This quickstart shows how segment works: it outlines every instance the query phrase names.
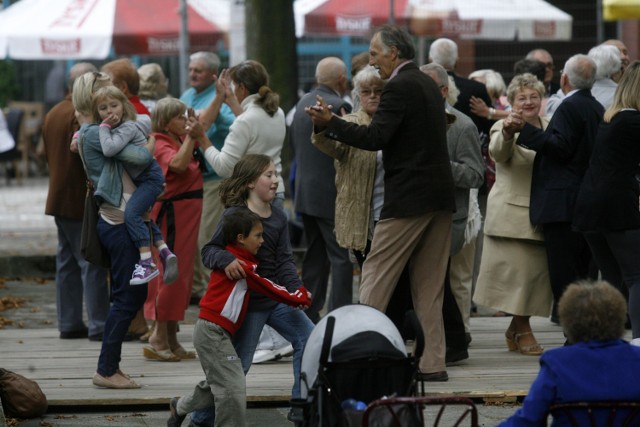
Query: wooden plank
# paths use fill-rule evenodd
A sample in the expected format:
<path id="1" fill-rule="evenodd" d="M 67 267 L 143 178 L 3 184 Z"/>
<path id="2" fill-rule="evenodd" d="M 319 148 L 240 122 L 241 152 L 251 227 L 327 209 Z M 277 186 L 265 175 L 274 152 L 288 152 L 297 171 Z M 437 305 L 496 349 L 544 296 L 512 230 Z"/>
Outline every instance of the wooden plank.
<path id="1" fill-rule="evenodd" d="M 90 381 L 94 373 L 101 344 L 84 340 L 60 340 L 56 328 L 41 329 L 7 329 L 0 331 L 0 366 L 19 373 L 37 381 L 47 396 L 50 405 L 58 406 L 166 404 L 171 397 L 188 393 L 204 376 L 198 360 L 185 360 L 175 363 L 146 361 L 142 355 L 142 343 L 124 342 L 121 367 L 143 387 L 137 390 L 112 390 L 95 388 Z M 493 403 L 512 402 L 526 394 L 539 369 L 539 357 L 521 355 L 507 350 L 503 335 L 510 318 L 473 317 L 471 321 L 473 339 L 469 351 L 469 359 L 447 369 L 450 379 L 446 383 L 425 383 L 425 394 L 430 395 L 458 395 Z M 247 376 L 247 393 L 249 402 L 283 402 L 289 400 L 293 379 L 291 357 L 274 362 L 253 365 Z M 546 319 L 532 318 L 532 325 L 539 342 L 547 349 L 563 345 L 564 339 L 561 328 L 552 324 Z M 192 342 L 193 325 L 181 325 L 179 340 L 184 343 Z"/>

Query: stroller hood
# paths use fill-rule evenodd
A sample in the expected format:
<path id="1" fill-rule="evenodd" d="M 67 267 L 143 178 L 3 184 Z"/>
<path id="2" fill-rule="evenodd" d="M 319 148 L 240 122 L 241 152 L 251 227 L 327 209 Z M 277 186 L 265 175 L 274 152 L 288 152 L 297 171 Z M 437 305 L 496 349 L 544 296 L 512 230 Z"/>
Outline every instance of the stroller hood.
<path id="1" fill-rule="evenodd" d="M 307 397 L 317 378 L 325 332 L 328 318 L 332 316 L 335 320 L 335 326 L 331 343 L 331 350 L 338 346 L 342 357 L 355 360 L 384 354 L 388 356 L 407 357 L 404 341 L 392 321 L 383 313 L 367 305 L 349 305 L 338 308 L 327 314 L 314 328 L 306 344 L 303 354 L 301 365 L 301 373 L 306 377 L 306 381 L 301 381 L 301 395 L 303 399 Z M 336 356 L 337 352 L 331 351 L 328 359 L 329 363 Z"/>

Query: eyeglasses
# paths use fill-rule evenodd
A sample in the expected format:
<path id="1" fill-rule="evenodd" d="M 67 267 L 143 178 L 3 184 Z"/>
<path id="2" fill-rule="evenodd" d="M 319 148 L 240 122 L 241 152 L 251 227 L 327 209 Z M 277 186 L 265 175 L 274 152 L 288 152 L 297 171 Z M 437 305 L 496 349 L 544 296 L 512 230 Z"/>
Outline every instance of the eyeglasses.
<path id="1" fill-rule="evenodd" d="M 381 89 L 361 89 L 360 91 L 360 95 L 363 96 L 372 96 L 372 95 L 380 97 L 383 90 Z"/>
<path id="2" fill-rule="evenodd" d="M 554 63 L 552 62 L 548 62 L 546 63 L 545 64 L 546 68 L 553 70 L 554 68 Z"/>
<path id="3" fill-rule="evenodd" d="M 542 101 L 540 96 L 536 94 L 537 95 L 526 96 L 522 95 L 515 98 L 514 101 L 519 103 L 532 102 L 538 102 Z"/>

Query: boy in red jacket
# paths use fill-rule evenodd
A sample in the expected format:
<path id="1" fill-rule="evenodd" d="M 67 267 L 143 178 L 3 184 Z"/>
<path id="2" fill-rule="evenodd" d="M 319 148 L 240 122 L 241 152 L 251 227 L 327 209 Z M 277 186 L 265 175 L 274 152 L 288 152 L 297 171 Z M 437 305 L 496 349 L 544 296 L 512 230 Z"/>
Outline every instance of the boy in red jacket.
<path id="1" fill-rule="evenodd" d="M 257 263 L 255 256 L 263 241 L 262 235 L 263 229 L 259 216 L 247 209 L 240 209 L 224 218 L 223 234 L 227 250 L 234 254 L 242 263 L 247 277 L 240 280 L 230 280 L 222 269 L 212 271 L 207 290 L 200 303 L 200 314 L 194 329 L 194 344 L 207 379 L 199 383 L 191 394 L 178 398 L 173 398 L 170 403 L 171 416 L 168 421 L 167 426 L 180 426 L 188 413 L 215 405 L 216 411 L 215 426 L 245 426 L 246 401 L 245 376 L 239 359 L 232 344 L 231 337 L 241 325 L 247 308 L 249 297 L 249 290 L 260 292 L 280 302 L 304 309 L 310 305 L 310 299 L 305 288 L 301 287 L 292 294 L 286 289 L 256 274 Z"/>

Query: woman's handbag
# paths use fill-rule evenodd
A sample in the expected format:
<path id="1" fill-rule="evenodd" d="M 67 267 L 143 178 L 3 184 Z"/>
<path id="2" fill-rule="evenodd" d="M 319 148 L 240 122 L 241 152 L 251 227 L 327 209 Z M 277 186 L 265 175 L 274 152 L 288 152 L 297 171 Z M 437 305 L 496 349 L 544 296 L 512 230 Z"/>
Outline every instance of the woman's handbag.
<path id="1" fill-rule="evenodd" d="M 81 238 L 81 253 L 86 260 L 93 264 L 106 268 L 110 268 L 110 258 L 106 249 L 100 241 L 97 231 L 97 224 L 99 216 L 99 209 L 94 198 L 94 190 L 91 182 L 87 179 L 87 189 L 85 202 Z"/>
<path id="2" fill-rule="evenodd" d="M 110 258 L 106 249 L 100 241 L 97 231 L 97 224 L 99 217 L 99 209 L 94 197 L 94 188 L 93 184 L 89 178 L 87 178 L 87 189 L 85 199 L 83 219 L 81 235 L 81 255 L 88 261 L 93 264 L 106 268 L 110 268 Z M 85 171 L 88 175 L 86 164 L 84 160 L 83 149 L 83 139 L 81 136 L 78 141 L 79 153 L 82 160 Z"/>
<path id="3" fill-rule="evenodd" d="M 4 369 L 0 369 L 0 397 L 3 409 L 7 416 L 23 419 L 39 417 L 46 412 L 48 404 L 47 399 L 39 386 L 36 382 L 16 373 Z"/>

